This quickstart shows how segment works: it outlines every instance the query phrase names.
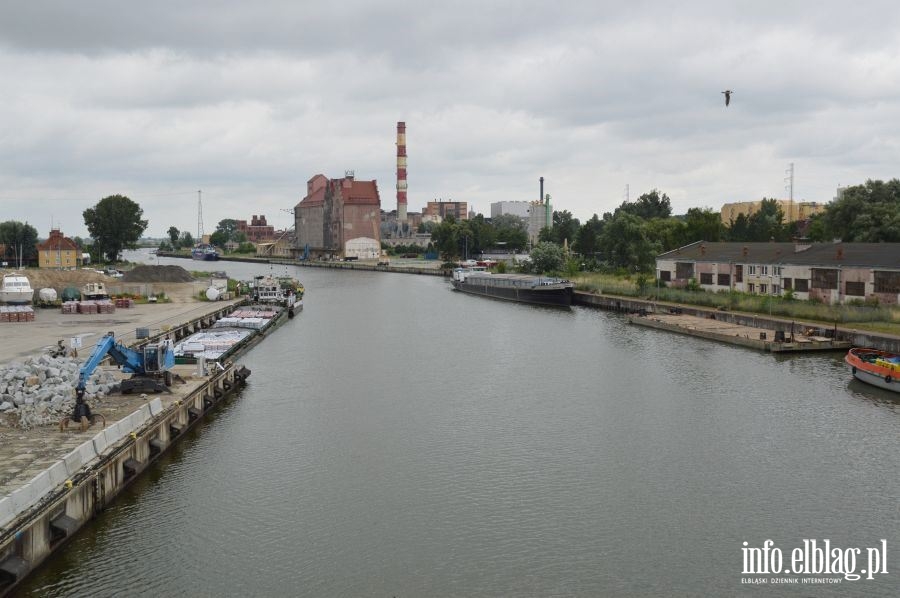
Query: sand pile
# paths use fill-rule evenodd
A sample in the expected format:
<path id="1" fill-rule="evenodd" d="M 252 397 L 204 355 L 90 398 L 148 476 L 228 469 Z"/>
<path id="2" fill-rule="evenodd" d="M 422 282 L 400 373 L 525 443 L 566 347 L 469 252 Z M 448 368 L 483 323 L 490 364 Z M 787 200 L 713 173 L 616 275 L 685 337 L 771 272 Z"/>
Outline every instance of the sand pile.
<path id="1" fill-rule="evenodd" d="M 188 271 L 179 266 L 166 265 L 162 266 L 150 265 L 138 265 L 131 270 L 125 273 L 120 280 L 127 283 L 160 283 L 169 282 L 173 283 L 192 282 L 195 280 Z"/>

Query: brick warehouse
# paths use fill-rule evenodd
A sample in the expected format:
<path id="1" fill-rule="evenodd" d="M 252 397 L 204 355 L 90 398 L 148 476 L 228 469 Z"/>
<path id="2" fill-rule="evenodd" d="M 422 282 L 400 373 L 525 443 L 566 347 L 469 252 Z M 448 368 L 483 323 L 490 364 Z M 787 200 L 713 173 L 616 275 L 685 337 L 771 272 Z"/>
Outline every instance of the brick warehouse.
<path id="1" fill-rule="evenodd" d="M 307 247 L 311 258 L 329 258 L 352 257 L 362 259 L 374 259 L 380 255 L 380 231 L 381 209 L 377 181 L 357 181 L 351 171 L 344 178 L 330 179 L 321 174 L 314 175 L 307 183 L 307 194 L 294 208 L 298 248 L 303 255 Z"/>

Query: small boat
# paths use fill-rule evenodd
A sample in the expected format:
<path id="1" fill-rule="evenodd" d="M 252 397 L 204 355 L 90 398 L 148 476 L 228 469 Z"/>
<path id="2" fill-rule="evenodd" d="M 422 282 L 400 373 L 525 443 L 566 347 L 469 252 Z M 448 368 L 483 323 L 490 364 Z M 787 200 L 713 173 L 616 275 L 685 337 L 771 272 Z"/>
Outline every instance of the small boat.
<path id="1" fill-rule="evenodd" d="M 91 282 L 83 285 L 81 292 L 82 299 L 89 300 L 94 300 L 109 299 L 110 297 L 104 283 L 100 282 Z"/>
<path id="2" fill-rule="evenodd" d="M 303 309 L 302 299 L 304 291 L 303 285 L 294 279 L 288 277 L 256 276 L 251 286 L 251 293 L 255 302 L 263 304 L 274 304 L 287 308 L 289 317 L 293 317 L 295 309 Z"/>
<path id="3" fill-rule="evenodd" d="M 854 377 L 863 382 L 891 391 L 900 393 L 900 354 L 868 348 L 851 348 L 845 358 L 845 362 L 850 365 Z"/>
<path id="4" fill-rule="evenodd" d="M 191 255 L 194 260 L 214 261 L 219 259 L 219 255 L 214 245 L 209 244 L 199 244 L 192 248 Z"/>
<path id="5" fill-rule="evenodd" d="M 454 269 L 452 283 L 454 289 L 472 294 L 519 302 L 540 305 L 570 307 L 574 292 L 574 284 L 570 281 L 558 278 L 523 274 L 492 274 L 483 267 L 476 267 Z"/>
<path id="6" fill-rule="evenodd" d="M 33 302 L 34 291 L 27 277 L 18 273 L 11 273 L 3 276 L 2 283 L 0 287 L 0 301 L 9 304 L 18 304 L 23 305 Z"/>

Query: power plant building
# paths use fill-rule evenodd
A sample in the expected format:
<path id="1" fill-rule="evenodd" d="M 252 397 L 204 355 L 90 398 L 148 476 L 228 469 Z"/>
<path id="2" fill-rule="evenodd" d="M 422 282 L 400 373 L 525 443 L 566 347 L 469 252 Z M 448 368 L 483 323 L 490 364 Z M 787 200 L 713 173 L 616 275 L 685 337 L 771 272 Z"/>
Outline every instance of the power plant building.
<path id="1" fill-rule="evenodd" d="M 816 202 L 811 202 L 784 200 L 776 200 L 778 206 L 784 214 L 784 222 L 788 223 L 808 220 L 812 215 L 824 213 L 827 204 Z M 761 200 L 754 201 L 727 203 L 722 206 L 720 214 L 722 223 L 728 226 L 741 215 L 748 217 L 759 211 L 762 204 Z"/>
<path id="2" fill-rule="evenodd" d="M 380 227 L 381 214 L 380 199 L 376 180 L 362 181 L 356 180 L 352 172 L 348 172 L 343 179 L 330 179 L 319 173 L 308 181 L 307 194 L 294 208 L 298 250 L 312 258 L 340 258 L 375 259 L 379 257 L 381 248 Z"/>
<path id="3" fill-rule="evenodd" d="M 490 203 L 491 213 L 491 218 L 495 218 L 504 215 L 515 215 L 528 221 L 530 214 L 531 202 L 525 201 L 502 201 Z"/>
<path id="4" fill-rule="evenodd" d="M 456 221 L 468 220 L 468 206 L 467 202 L 448 201 L 432 201 L 427 203 L 422 215 L 424 221 L 430 221 L 441 222 L 449 215 L 453 216 Z"/>

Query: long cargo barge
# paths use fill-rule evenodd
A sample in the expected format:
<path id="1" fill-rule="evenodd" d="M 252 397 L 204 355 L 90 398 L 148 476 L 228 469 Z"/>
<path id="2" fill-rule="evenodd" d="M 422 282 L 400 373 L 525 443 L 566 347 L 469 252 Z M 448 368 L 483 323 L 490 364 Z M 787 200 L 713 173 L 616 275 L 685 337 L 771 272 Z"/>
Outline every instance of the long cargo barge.
<path id="1" fill-rule="evenodd" d="M 548 306 L 571 307 L 575 284 L 569 281 L 557 278 L 519 274 L 493 274 L 482 268 L 456 268 L 453 273 L 452 284 L 454 289 L 466 293 L 516 302 Z"/>
<path id="2" fill-rule="evenodd" d="M 0 597 L 6 596 L 86 523 L 110 504 L 129 483 L 134 480 L 230 394 L 245 383 L 251 371 L 235 361 L 287 319 L 287 310 L 278 310 L 272 319 L 222 359 L 215 362 L 176 365 L 174 372 L 183 383 L 172 386 L 172 394 L 162 394 L 149 401 L 134 395 L 114 396 L 115 414 L 107 413 L 107 426 L 101 430 L 92 428 L 79 432 L 76 425 L 63 432 L 46 426 L 18 433 L 22 456 L 32 455 L 30 460 L 6 465 L 29 473 L 25 476 L 10 471 L 0 472 L 0 481 L 6 489 L 15 488 L 6 496 L 0 495 Z M 174 335 L 175 330 L 187 331 L 180 326 L 167 333 Z"/>

